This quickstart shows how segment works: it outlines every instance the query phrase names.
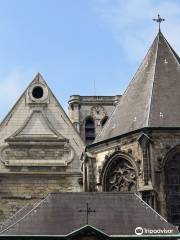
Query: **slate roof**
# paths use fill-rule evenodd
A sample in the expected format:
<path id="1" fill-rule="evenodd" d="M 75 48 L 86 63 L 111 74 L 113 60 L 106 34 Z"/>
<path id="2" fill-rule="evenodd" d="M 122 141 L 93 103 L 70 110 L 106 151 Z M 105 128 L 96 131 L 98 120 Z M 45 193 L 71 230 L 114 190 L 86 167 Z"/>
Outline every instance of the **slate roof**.
<path id="1" fill-rule="evenodd" d="M 147 54 L 144 59 L 135 75 L 114 111 L 102 130 L 96 138 L 95 143 L 96 143 L 139 129 L 146 127 L 180 127 L 180 58 L 170 45 L 163 35 L 161 31 L 159 31 Z"/>
<path id="2" fill-rule="evenodd" d="M 95 210 L 95 212 L 90 213 L 87 224 L 109 236 L 122 235 L 135 235 L 135 228 L 140 227 L 148 229 L 161 229 L 172 230 L 172 234 L 178 234 L 177 228 L 169 223 L 167 221 L 151 208 L 135 194 L 131 193 L 79 193 L 75 193 L 58 193 L 50 194 L 42 201 L 37 204 L 27 212 L 26 210 L 24 215 L 20 213 L 15 222 L 15 217 L 7 224 L 6 224 L 4 229 L 0 234 L 5 236 L 10 235 L 59 235 L 63 236 L 71 233 L 87 225 L 86 218 L 86 212 L 82 212 L 81 210 L 86 210 L 86 203 L 88 203 L 91 210 Z"/>

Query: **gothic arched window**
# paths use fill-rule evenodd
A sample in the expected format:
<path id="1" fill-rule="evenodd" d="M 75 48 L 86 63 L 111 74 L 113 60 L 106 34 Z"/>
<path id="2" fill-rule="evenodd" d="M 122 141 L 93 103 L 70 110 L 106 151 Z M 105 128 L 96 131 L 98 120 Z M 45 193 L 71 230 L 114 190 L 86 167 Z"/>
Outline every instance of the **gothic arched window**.
<path id="1" fill-rule="evenodd" d="M 105 169 L 104 175 L 103 178 L 103 189 L 104 191 L 121 192 L 135 192 L 136 190 L 136 171 L 134 167 L 131 163 L 130 161 L 125 158 L 124 158 L 118 154 L 117 154 L 110 160 Z"/>
<path id="2" fill-rule="evenodd" d="M 180 227 L 180 153 L 176 153 L 172 158 L 168 160 L 165 166 L 166 187 L 166 201 L 167 205 L 168 221 L 176 225 L 179 225 Z"/>
<path id="3" fill-rule="evenodd" d="M 93 118 L 89 116 L 89 117 L 86 118 L 85 123 L 85 137 L 86 143 L 90 143 L 94 141 L 95 137 L 95 124 Z"/>

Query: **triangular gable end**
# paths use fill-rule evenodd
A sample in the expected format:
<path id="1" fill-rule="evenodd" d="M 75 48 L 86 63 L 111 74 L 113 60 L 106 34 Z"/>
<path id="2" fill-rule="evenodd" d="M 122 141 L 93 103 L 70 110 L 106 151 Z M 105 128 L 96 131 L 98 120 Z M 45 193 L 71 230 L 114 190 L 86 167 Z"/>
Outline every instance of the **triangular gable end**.
<path id="1" fill-rule="evenodd" d="M 0 129 L 0 147 L 3 146 L 0 154 L 3 163 L 7 166 L 68 166 L 69 162 L 73 162 L 74 171 L 80 171 L 80 161 L 79 163 L 80 156 L 85 147 L 83 142 L 70 120 L 46 83 L 41 75 L 38 73 L 4 120 L 1 124 Z"/>
<path id="2" fill-rule="evenodd" d="M 82 227 L 77 229 L 70 233 L 64 236 L 70 238 L 71 240 L 71 238 L 83 236 L 84 238 L 87 234 L 87 236 L 96 236 L 101 239 L 104 239 L 104 237 L 109 238 L 109 235 L 108 235 L 102 231 L 96 228 L 91 225 L 86 225 Z"/>
<path id="3" fill-rule="evenodd" d="M 39 110 L 36 110 L 32 112 L 30 116 L 25 122 L 21 128 L 16 131 L 13 135 L 6 140 L 7 141 L 19 139 L 24 138 L 49 138 L 47 137 L 55 138 L 63 140 L 66 140 L 62 135 L 57 132 L 51 124 L 46 116 L 43 112 Z"/>
<path id="4" fill-rule="evenodd" d="M 20 138 L 20 131 L 21 133 L 21 138 L 24 133 L 25 132 L 21 132 L 29 120 L 31 122 L 35 120 L 35 113 L 30 120 L 30 113 L 40 109 L 43 114 L 45 121 L 51 123 L 47 125 L 57 137 L 59 139 L 68 139 L 68 141 L 72 143 L 72 147 L 77 149 L 77 151 L 81 152 L 85 149 L 85 145 L 76 129 L 72 123 L 59 102 L 45 81 L 40 73 L 38 73 L 31 82 L 10 111 L 1 123 L 0 126 L 0 134 L 4 136 L 1 138 L 0 142 L 3 142 L 5 139 L 12 140 L 12 137 Z M 32 95 L 33 89 L 37 86 L 43 88 L 44 94 L 43 98 L 39 99 L 35 99 Z M 50 133 L 48 129 L 48 136 L 50 137 Z M 42 115 L 38 117 L 42 119 Z M 25 127 L 24 131 L 28 129 Z M 40 120 L 39 118 L 39 122 L 43 122 Z"/>
<path id="5" fill-rule="evenodd" d="M 44 79 L 40 73 L 38 72 L 37 74 L 32 81 L 30 85 L 33 83 L 42 83 L 46 85 L 47 85 Z"/>

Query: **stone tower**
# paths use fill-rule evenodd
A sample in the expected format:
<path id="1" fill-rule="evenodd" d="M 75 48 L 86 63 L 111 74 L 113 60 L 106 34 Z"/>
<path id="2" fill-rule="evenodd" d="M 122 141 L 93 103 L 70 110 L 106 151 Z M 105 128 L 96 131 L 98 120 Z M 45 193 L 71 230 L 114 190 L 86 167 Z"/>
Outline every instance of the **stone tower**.
<path id="1" fill-rule="evenodd" d="M 122 96 L 120 101 L 104 127 L 96 138 L 95 142 L 87 147 L 83 157 L 84 163 L 84 187 L 86 191 L 115 191 L 126 192 L 137 191 L 147 203 L 168 219 L 172 223 L 176 225 L 180 225 L 180 59 L 163 35 L 161 31 L 159 31 L 152 45 L 127 89 Z"/>
<path id="2" fill-rule="evenodd" d="M 80 134 L 81 138 L 83 139 L 86 144 L 88 144 L 92 143 L 95 139 L 95 138 L 101 130 L 112 113 L 115 107 L 120 100 L 121 96 L 122 95 L 110 96 L 87 96 L 73 95 L 70 97 L 69 104 L 69 114 L 68 114 L 73 124 L 76 128 Z"/>

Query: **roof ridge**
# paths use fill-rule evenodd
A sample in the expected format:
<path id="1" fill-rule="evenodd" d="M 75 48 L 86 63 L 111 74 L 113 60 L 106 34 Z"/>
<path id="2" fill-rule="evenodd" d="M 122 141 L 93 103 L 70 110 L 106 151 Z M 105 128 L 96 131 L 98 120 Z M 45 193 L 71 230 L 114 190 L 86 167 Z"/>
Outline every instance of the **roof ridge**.
<path id="1" fill-rule="evenodd" d="M 174 56 L 176 60 L 178 63 L 179 65 L 180 63 L 180 57 L 179 56 L 172 47 L 165 37 L 162 33 L 161 31 L 161 34 L 167 45 L 170 50 Z"/>
<path id="2" fill-rule="evenodd" d="M 157 51 L 156 49 L 157 53 L 156 51 L 156 59 L 155 68 L 154 75 L 153 79 L 154 78 L 152 90 L 152 94 L 150 99 L 151 99 L 150 107 L 149 112 L 148 120 L 148 124 L 147 126 L 151 125 L 150 124 L 150 119 L 151 109 L 153 97 L 154 86 L 155 78 L 157 63 L 158 56 L 159 50 L 158 52 L 160 41 L 160 36 L 161 36 L 167 47 L 172 54 L 174 58 L 178 65 L 180 64 L 180 59 L 179 57 L 169 43 L 166 39 L 161 31 L 159 31 L 158 34 Z"/>
<path id="3" fill-rule="evenodd" d="M 29 204 L 27 204 L 21 208 L 16 212 L 14 213 L 16 214 L 14 214 L 7 219 L 4 220 L 6 221 L 3 221 L 0 227 L 1 230 L 0 231 L 1 233 L 5 228 L 6 230 L 6 226 L 7 228 L 9 221 L 11 223 L 14 219 L 15 218 L 16 220 L 16 216 L 20 213 L 21 213 L 25 210 L 30 206 L 32 205 Z"/>
<path id="4" fill-rule="evenodd" d="M 98 195 L 96 194 L 103 195 L 101 194 L 106 195 L 133 195 L 136 193 L 132 192 L 52 192 L 48 194 L 49 196 L 54 195 L 63 195 L 61 194 L 65 195 L 63 194 L 71 195 L 75 194 L 80 195 L 80 194 L 85 195 Z"/>
<path id="5" fill-rule="evenodd" d="M 47 201 L 45 200 L 49 197 L 49 193 L 45 198 L 40 201 L 36 202 L 31 210 L 29 211 L 22 217 L 12 224 L 6 228 L 1 231 L 0 230 L 0 235 L 5 232 L 7 231 L 12 227 L 13 227 L 29 215 L 32 213 L 30 212 L 33 212 L 39 205 L 45 201 Z"/>
<path id="6" fill-rule="evenodd" d="M 149 108 L 148 117 L 147 122 L 147 126 L 149 126 L 150 115 L 152 102 L 153 93 L 154 85 L 155 77 L 157 62 L 158 53 L 159 45 L 159 41 L 160 33 L 161 33 L 159 30 L 157 37 L 158 37 L 156 49 L 156 55 L 154 68 L 153 81 L 152 89 L 151 94 Z"/>
<path id="7" fill-rule="evenodd" d="M 178 110 L 180 106 L 178 93 L 176 89 L 180 87 L 179 76 L 180 78 L 180 59 L 179 57 L 169 43 L 165 38 L 161 31 L 159 31 L 131 81 L 125 91 L 121 99 L 115 108 L 104 127 L 103 127 L 92 144 L 97 144 L 132 131 L 147 127 L 160 127 L 179 126 L 180 115 Z M 176 111 L 174 111 L 172 115 L 169 110 L 173 107 L 176 107 Z M 175 98 L 172 97 L 174 93 Z M 163 115 L 164 112 L 165 118 Z"/>
<path id="8" fill-rule="evenodd" d="M 13 112 L 16 108 L 18 104 L 21 100 L 27 91 L 30 86 L 34 83 L 35 79 L 39 76 L 41 76 L 43 80 L 44 84 L 46 84 L 48 88 L 49 88 L 47 84 L 42 75 L 38 72 L 33 78 L 33 80 L 31 80 L 29 84 L 25 85 L 27 86 L 20 96 L 16 101 L 15 103 L 10 109 L 7 114 L 3 117 L 2 121 L 0 121 L 0 130 L 2 127 L 4 122 L 5 124 L 6 120 L 9 121 L 9 119 L 10 119 Z"/>
<path id="9" fill-rule="evenodd" d="M 147 202 L 144 201 L 139 195 L 135 193 L 134 196 L 135 194 L 135 198 L 136 197 L 150 209 L 153 211 L 151 212 L 154 212 L 160 219 L 164 221 L 170 225 L 172 225 L 172 226 L 177 228 L 178 227 L 174 225 L 169 222 L 162 216 L 154 209 L 149 205 L 148 206 Z"/>
<path id="10" fill-rule="evenodd" d="M 148 50 L 141 62 L 137 70 L 133 76 L 131 80 L 127 86 L 120 100 L 114 109 L 110 116 L 105 125 L 102 129 L 98 134 L 96 137 L 94 142 L 93 143 L 101 142 L 103 140 L 98 141 L 100 140 L 97 138 L 101 137 L 105 130 L 108 126 L 111 121 L 112 118 L 116 112 L 123 99 L 123 98 L 132 82 L 134 81 L 139 72 L 139 71 L 143 65 L 144 62 L 146 58 L 150 52 L 152 48 L 152 47 L 155 42 L 157 38 L 158 36 L 159 38 L 159 31 L 155 38 Z"/>

